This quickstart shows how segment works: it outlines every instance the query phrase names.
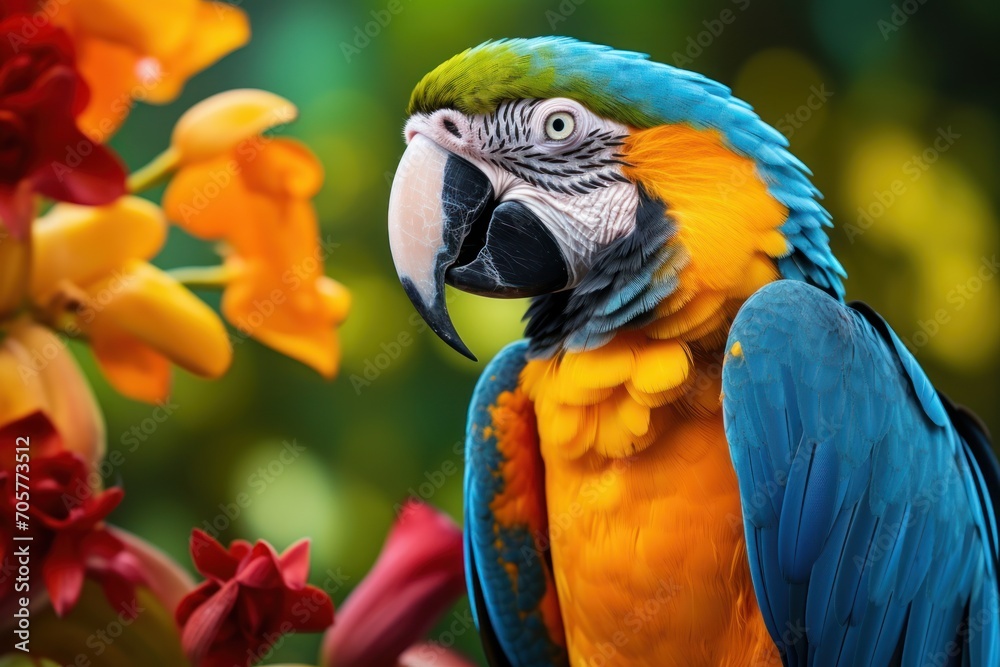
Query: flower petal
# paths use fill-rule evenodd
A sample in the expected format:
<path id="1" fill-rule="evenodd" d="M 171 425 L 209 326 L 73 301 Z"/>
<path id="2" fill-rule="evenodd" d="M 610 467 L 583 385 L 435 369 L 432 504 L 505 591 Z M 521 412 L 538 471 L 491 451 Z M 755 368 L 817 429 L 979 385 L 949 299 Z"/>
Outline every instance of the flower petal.
<path id="1" fill-rule="evenodd" d="M 96 348 L 100 339 L 113 340 L 125 333 L 190 372 L 212 378 L 220 377 L 230 365 L 232 353 L 225 329 L 213 310 L 163 271 L 143 262 L 129 260 L 120 272 L 86 288 L 90 298 L 78 320 L 82 328 L 92 336 Z"/>
<path id="2" fill-rule="evenodd" d="M 310 541 L 305 538 L 288 547 L 278 558 L 278 567 L 286 586 L 293 589 L 300 589 L 305 586 L 309 571 L 309 561 Z"/>
<path id="3" fill-rule="evenodd" d="M 234 579 L 227 582 L 194 610 L 186 620 L 182 634 L 182 646 L 185 653 L 193 662 L 197 662 L 208 652 L 220 629 L 236 603 L 239 595 L 239 585 Z"/>
<path id="4" fill-rule="evenodd" d="M 211 65 L 224 56 L 246 44 L 250 38 L 250 24 L 244 12 L 231 4 L 219 2 L 205 2 L 198 6 L 194 30 L 190 31 L 183 46 L 163 59 L 162 76 L 150 90 L 148 98 L 150 102 L 159 104 L 174 101 L 188 78 Z"/>
<path id="5" fill-rule="evenodd" d="M 336 624 L 327 632 L 323 647 L 323 664 L 338 667 L 356 667 L 392 664 L 405 649 L 422 638 L 438 619 L 465 591 L 461 530 L 451 519 L 426 505 L 410 502 L 391 532 L 374 567 L 341 607 Z"/>
<path id="6" fill-rule="evenodd" d="M 404 651 L 399 658 L 398 667 L 475 667 L 475 664 L 462 656 L 440 645 L 428 642 L 417 644 Z"/>
<path id="7" fill-rule="evenodd" d="M 32 234 L 34 258 L 32 270 L 31 291 L 37 301 L 43 301 L 64 280 L 79 286 L 91 283 L 121 267 L 130 259 L 150 259 L 162 248 L 167 236 L 167 222 L 162 210 L 147 200 L 132 196 L 123 198 L 108 206 L 97 208 L 63 204 L 54 207 L 34 224 Z"/>
<path id="8" fill-rule="evenodd" d="M 279 198 L 312 199 L 320 190 L 324 177 L 324 170 L 319 160 L 311 150 L 302 143 L 292 139 L 283 138 L 272 140 L 253 160 L 247 156 L 242 162 L 244 179 L 251 189 L 269 196 Z"/>
<path id="9" fill-rule="evenodd" d="M 96 141 L 106 141 L 129 113 L 136 99 L 162 105 L 175 99 L 189 78 L 249 40 L 249 23 L 243 11 L 227 3 L 192 0 L 164 0 L 154 3 L 136 3 L 119 0 L 61 0 L 62 5 L 51 20 L 70 32 L 78 55 L 79 68 L 92 91 L 92 98 L 80 119 L 80 127 Z"/>
<path id="10" fill-rule="evenodd" d="M 301 589 L 288 592 L 286 598 L 284 618 L 291 618 L 296 632 L 319 632 L 328 629 L 334 621 L 334 607 L 332 601 L 326 591 L 314 586 L 309 585 Z"/>
<path id="11" fill-rule="evenodd" d="M 42 565 L 42 574 L 54 611 L 60 616 L 66 614 L 76 603 L 79 598 L 83 585 L 85 570 L 84 562 L 77 555 L 77 545 L 73 543 L 71 535 L 62 534 L 58 536 L 52 545 Z"/>
<path id="12" fill-rule="evenodd" d="M 2 230 L 16 239 L 23 239 L 28 237 L 28 233 L 31 228 L 31 220 L 35 210 L 35 200 L 30 181 L 24 180 L 17 183 L 0 187 L 0 218 L 3 222 Z"/>
<path id="13" fill-rule="evenodd" d="M 110 150 L 86 137 L 77 126 L 71 102 L 79 85 L 78 73 L 66 67 L 51 69 L 36 85 L 39 89 L 38 96 L 49 99 L 38 105 L 34 121 L 47 129 L 40 136 L 43 140 L 35 149 L 35 164 L 30 177 L 36 191 L 56 200 L 85 205 L 101 205 L 109 203 L 125 194 L 125 171 L 118 159 Z"/>
<path id="14" fill-rule="evenodd" d="M 0 343 L 0 385 L 7 390 L 0 392 L 0 425 L 8 424 L 40 410 L 49 418 L 62 438 L 64 448 L 80 456 L 92 466 L 102 457 L 105 447 L 105 428 L 103 418 L 87 382 L 66 347 L 66 343 L 46 328 L 21 320 L 9 328 Z"/>
<path id="15" fill-rule="evenodd" d="M 47 457 L 64 450 L 63 440 L 50 419 L 42 412 L 35 412 L 26 417 L 0 426 L 0 443 L 7 443 L 16 442 L 16 438 L 28 438 L 33 456 Z M 12 459 L 5 465 L 0 464 L 1 470 L 15 463 Z"/>
<path id="16" fill-rule="evenodd" d="M 33 194 L 32 184 L 26 179 L 10 186 L 0 187 L 0 219 L 14 239 L 22 239 L 28 236 L 33 216 L 35 204 Z"/>
<path id="17" fill-rule="evenodd" d="M 89 87 L 90 100 L 77 120 L 79 128 L 93 141 L 104 143 L 112 136 L 128 115 L 134 104 L 133 98 L 137 92 L 144 97 L 147 93 L 137 73 L 137 63 L 142 55 L 127 45 L 94 37 L 82 31 L 73 37 L 77 48 L 77 67 Z"/>
<path id="18" fill-rule="evenodd" d="M 90 331 L 91 348 L 102 372 L 112 386 L 120 393 L 134 400 L 153 403 L 165 400 L 169 396 L 171 384 L 171 370 L 170 361 L 164 356 L 134 337 L 111 328 L 103 328 L 98 326 Z"/>
<path id="19" fill-rule="evenodd" d="M 182 163 L 191 164 L 216 158 L 235 150 L 240 144 L 261 134 L 270 128 L 290 122 L 297 117 L 297 109 L 291 102 L 270 92 L 252 89 L 240 89 L 217 94 L 191 107 L 178 121 L 173 131 L 172 147 L 180 153 Z"/>
<path id="20" fill-rule="evenodd" d="M 205 581 L 188 592 L 180 601 L 175 608 L 175 617 L 178 625 L 183 626 L 188 620 L 197 608 L 207 601 L 221 588 L 220 584 L 213 581 Z"/>
<path id="21" fill-rule="evenodd" d="M 333 620 L 333 603 L 323 590 L 303 584 L 308 568 L 308 542 L 303 540 L 290 547 L 280 556 L 268 542 L 258 541 L 251 548 L 243 541 L 234 541 L 227 550 L 203 533 L 196 530 L 192 540 L 192 552 L 201 544 L 201 553 L 192 554 L 203 566 L 207 553 L 211 552 L 213 560 L 224 561 L 226 557 L 240 558 L 236 571 L 226 580 L 210 580 L 184 598 L 178 607 L 177 618 L 185 638 L 185 650 L 193 660 L 205 667 L 224 667 L 245 661 L 248 656 L 261 654 L 287 632 L 316 631 L 327 628 Z M 206 617 L 201 610 L 205 606 L 212 606 L 216 615 L 223 607 L 216 600 L 221 597 L 226 602 L 224 618 Z M 193 629 L 192 625 L 203 625 L 207 623 L 210 631 Z M 211 567 L 212 575 L 222 573 L 223 567 Z M 230 589 L 237 590 L 238 594 L 224 592 Z"/>
<path id="22" fill-rule="evenodd" d="M 235 557 L 213 538 L 200 529 L 193 529 L 190 541 L 190 552 L 197 571 L 204 577 L 220 582 L 225 581 L 235 576 L 240 561 L 240 557 Z"/>
<path id="23" fill-rule="evenodd" d="M 149 588 L 166 609 L 175 610 L 181 599 L 193 590 L 195 586 L 190 575 L 161 551 L 142 539 L 126 531 L 108 526 L 107 531 L 122 543 L 126 551 L 136 559 L 146 579 Z"/>
<path id="24" fill-rule="evenodd" d="M 161 57 L 170 53 L 182 46 L 188 33 L 194 26 L 199 0 L 164 0 L 154 3 L 135 3 L 124 0 L 70 0 L 65 8 L 76 29 L 106 40 L 127 44 L 137 51 Z"/>
<path id="25" fill-rule="evenodd" d="M 241 585 L 252 588 L 271 588 L 277 586 L 281 581 L 277 555 L 272 546 L 264 541 L 258 541 L 254 546 L 251 556 L 239 569 L 235 577 Z"/>
<path id="26" fill-rule="evenodd" d="M 163 197 L 163 206 L 168 218 L 190 234 L 202 239 L 215 240 L 223 238 L 230 234 L 239 234 L 240 227 L 249 225 L 259 213 L 262 198 L 250 192 L 238 176 L 239 166 L 235 159 L 225 156 L 183 167 L 172 179 Z"/>

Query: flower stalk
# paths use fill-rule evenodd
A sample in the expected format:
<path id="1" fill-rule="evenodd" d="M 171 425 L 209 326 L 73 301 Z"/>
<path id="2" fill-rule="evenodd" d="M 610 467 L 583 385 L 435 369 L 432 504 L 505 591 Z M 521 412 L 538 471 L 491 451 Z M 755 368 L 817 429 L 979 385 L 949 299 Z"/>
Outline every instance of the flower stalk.
<path id="1" fill-rule="evenodd" d="M 181 154 L 175 147 L 169 147 L 146 165 L 128 176 L 126 183 L 127 190 L 133 194 L 142 192 L 167 181 L 181 163 Z"/>

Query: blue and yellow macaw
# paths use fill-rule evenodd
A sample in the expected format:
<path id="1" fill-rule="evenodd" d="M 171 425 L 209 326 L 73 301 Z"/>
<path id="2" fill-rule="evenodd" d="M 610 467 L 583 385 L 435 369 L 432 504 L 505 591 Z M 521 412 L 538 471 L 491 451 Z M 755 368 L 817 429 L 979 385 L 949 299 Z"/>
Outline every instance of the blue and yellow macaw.
<path id="1" fill-rule="evenodd" d="M 394 181 L 389 207 L 389 242 L 402 283 L 417 310 L 446 342 L 471 357 L 447 315 L 444 286 L 493 297 L 532 297 L 524 340 L 508 346 L 485 368 L 469 409 L 465 490 L 469 591 L 492 666 L 849 666 L 1000 666 L 1000 586 L 997 575 L 1000 474 L 985 429 L 972 415 L 937 393 L 915 359 L 883 320 L 863 304 L 845 305 L 841 270 L 823 229 L 831 224 L 804 165 L 787 151 L 787 141 L 726 88 L 697 74 L 650 61 L 645 56 L 563 38 L 492 41 L 461 53 L 429 73 L 413 91 L 404 135 L 408 144 Z"/>

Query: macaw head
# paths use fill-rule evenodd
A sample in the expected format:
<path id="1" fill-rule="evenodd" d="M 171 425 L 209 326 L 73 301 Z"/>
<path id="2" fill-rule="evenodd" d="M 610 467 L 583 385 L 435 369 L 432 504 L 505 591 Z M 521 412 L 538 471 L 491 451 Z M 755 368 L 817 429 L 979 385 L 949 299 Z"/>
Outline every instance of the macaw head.
<path id="1" fill-rule="evenodd" d="M 411 301 L 436 333 L 458 351 L 474 359 L 455 330 L 445 305 L 445 284 L 488 297 L 534 297 L 526 327 L 534 353 L 543 355 L 602 346 L 620 331 L 651 326 L 685 309 L 694 330 L 701 311 L 723 312 L 778 276 L 808 281 L 841 298 L 843 270 L 830 252 L 823 226 L 831 224 L 804 165 L 786 150 L 787 140 L 723 86 L 697 74 L 648 60 L 646 56 L 563 38 L 535 38 L 488 42 L 451 58 L 427 75 L 412 92 L 405 129 L 407 147 L 396 173 L 389 202 L 389 240 L 398 275 Z"/>

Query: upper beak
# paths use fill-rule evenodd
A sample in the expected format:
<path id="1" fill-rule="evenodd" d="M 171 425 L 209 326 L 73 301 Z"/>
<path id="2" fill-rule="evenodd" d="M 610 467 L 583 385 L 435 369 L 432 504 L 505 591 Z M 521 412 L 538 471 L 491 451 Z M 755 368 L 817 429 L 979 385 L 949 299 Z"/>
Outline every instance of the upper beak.
<path id="1" fill-rule="evenodd" d="M 392 255 L 401 283 L 417 310 L 432 329 L 455 350 L 475 361 L 474 356 L 458 335 L 447 311 L 444 287 L 446 282 L 465 291 L 488 296 L 517 298 L 553 292 L 567 286 L 569 271 L 558 244 L 551 233 L 528 207 L 517 201 L 494 202 L 494 187 L 485 174 L 466 160 L 445 150 L 423 134 L 415 134 L 403 155 L 393 183 L 389 205 L 389 238 Z"/>

